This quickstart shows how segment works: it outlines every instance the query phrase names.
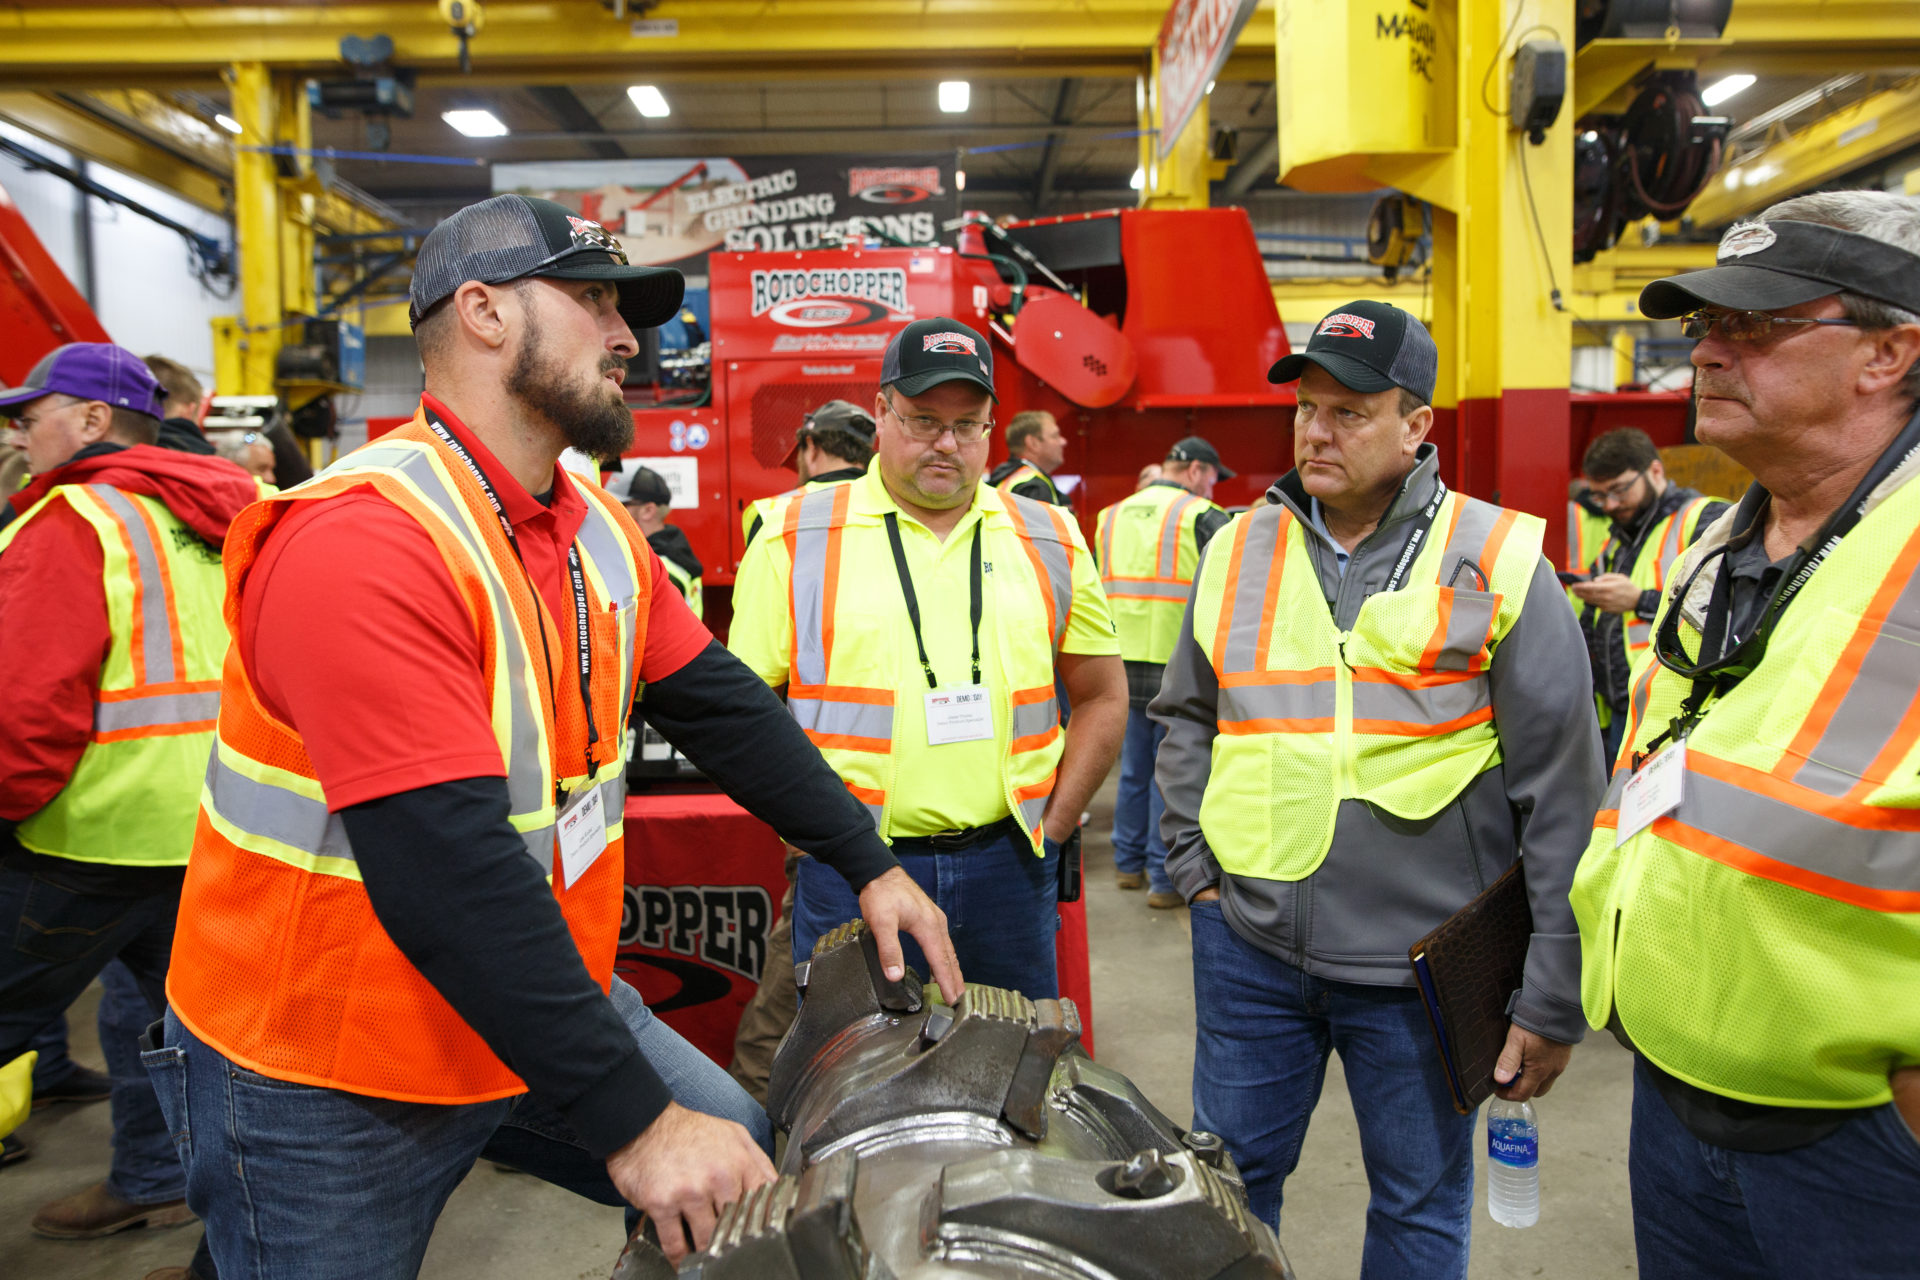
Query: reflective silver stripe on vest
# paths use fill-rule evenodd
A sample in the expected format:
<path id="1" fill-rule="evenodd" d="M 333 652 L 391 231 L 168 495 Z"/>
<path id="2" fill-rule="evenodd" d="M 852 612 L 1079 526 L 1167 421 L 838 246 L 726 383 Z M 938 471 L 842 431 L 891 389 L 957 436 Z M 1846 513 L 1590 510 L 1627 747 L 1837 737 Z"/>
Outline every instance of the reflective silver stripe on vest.
<path id="1" fill-rule="evenodd" d="M 1049 796 L 1043 795 L 1020 801 L 1018 806 L 1023 824 L 1028 832 L 1040 826 Z"/>
<path id="2" fill-rule="evenodd" d="M 1127 597 L 1150 597 L 1184 602 L 1190 591 L 1190 584 L 1177 582 L 1161 582 L 1120 579 L 1106 579 L 1105 583 L 1111 594 Z"/>
<path id="3" fill-rule="evenodd" d="M 1337 688 L 1333 679 L 1302 684 L 1224 685 L 1219 689 L 1217 719 L 1223 724 L 1262 720 L 1331 721 L 1336 713 Z"/>
<path id="4" fill-rule="evenodd" d="M 1263 623 L 1269 575 L 1281 571 L 1284 552 L 1281 530 L 1292 521 L 1283 508 L 1269 507 L 1251 512 L 1241 547 L 1237 588 L 1232 599 L 1222 605 L 1232 611 L 1225 651 L 1215 656 L 1216 670 L 1223 675 L 1258 670 L 1266 655 L 1258 652 L 1258 641 Z"/>
<path id="5" fill-rule="evenodd" d="M 836 486 L 816 489 L 799 498 L 791 580 L 791 592 L 795 630 L 794 649 L 790 662 L 795 682 L 816 687 L 826 683 L 827 665 L 824 637 L 825 613 L 825 590 L 830 532 L 837 490 Z"/>
<path id="6" fill-rule="evenodd" d="M 1068 546 L 1060 540 L 1046 504 L 1008 492 L 1004 497 L 1017 526 L 1021 527 L 1038 554 L 1047 580 L 1044 588 L 1051 592 L 1054 606 L 1052 644 L 1056 652 L 1064 641 L 1072 604 L 1072 581 Z"/>
<path id="7" fill-rule="evenodd" d="M 1442 555 L 1438 584 L 1443 587 L 1455 587 L 1489 591 L 1493 567 L 1483 563 L 1488 541 L 1503 512 L 1502 508 L 1455 493 L 1454 498 L 1460 505 L 1460 513 Z M 1463 563 L 1471 563 L 1478 574 L 1467 574 L 1463 580 L 1459 566 Z"/>
<path id="8" fill-rule="evenodd" d="M 583 497 L 589 511 L 577 537 L 601 579 L 611 605 L 621 609 L 637 600 L 638 585 L 628 566 L 628 554 L 632 551 L 624 535 L 595 500 Z M 638 659 L 634 644 L 638 625 L 638 611 L 636 607 L 616 616 L 622 631 L 620 640 L 622 658 L 617 689 L 623 723 L 629 706 L 635 664 Z"/>
<path id="9" fill-rule="evenodd" d="M 1017 703 L 1013 706 L 1011 722 L 1011 737 L 1016 740 L 1046 733 L 1058 725 L 1057 698 L 1050 696 L 1043 701 L 1023 704 Z"/>
<path id="10" fill-rule="evenodd" d="M 177 679 L 173 661 L 173 631 L 161 568 L 160 551 L 153 543 L 146 521 L 131 498 L 109 485 L 91 484 L 83 486 L 118 518 L 127 533 L 140 585 L 140 601 L 143 669 L 140 679 L 145 684 L 170 683 Z"/>
<path id="11" fill-rule="evenodd" d="M 825 735 L 838 735 L 891 741 L 893 724 L 893 707 L 888 705 L 847 701 L 789 697 L 787 704 L 796 721 L 804 730 Z"/>
<path id="12" fill-rule="evenodd" d="M 600 785 L 603 807 L 603 814 L 609 821 L 609 825 L 618 826 L 624 822 L 624 804 L 627 792 L 625 770 L 623 768 L 612 777 Z"/>
<path id="13" fill-rule="evenodd" d="M 1626 629 L 1627 643 L 1634 647 L 1644 647 L 1651 643 L 1652 623 L 1645 621 L 1636 620 L 1628 623 Z"/>
<path id="14" fill-rule="evenodd" d="M 1623 796 L 1626 783 L 1633 773 L 1630 768 L 1623 767 L 1615 770 L 1610 779 L 1600 807 L 1601 811 L 1616 811 Z"/>
<path id="15" fill-rule="evenodd" d="M 1492 593 L 1455 588 L 1451 597 L 1443 646 L 1435 659 L 1435 669 L 1443 671 L 1467 671 L 1485 644 L 1493 626 L 1496 599 Z"/>
<path id="16" fill-rule="evenodd" d="M 1689 764 L 1683 800 L 1673 816 L 1679 822 L 1793 868 L 1870 890 L 1898 892 L 1920 892 L 1920 832 L 1857 827 L 1821 816 L 1776 799 L 1700 773 Z"/>
<path id="17" fill-rule="evenodd" d="M 1842 796 L 1862 781 L 1878 756 L 1889 746 L 1920 693 L 1920 659 L 1911 636 L 1920 633 L 1920 574 L 1909 578 L 1890 608 L 1885 623 L 1872 640 L 1856 674 L 1793 781 L 1829 796 Z M 1890 634 L 1889 627 L 1904 630 L 1908 635 Z M 1920 843 L 1920 834 L 1909 837 Z"/>
<path id="18" fill-rule="evenodd" d="M 540 705 L 526 678 L 529 657 L 516 624 L 514 611 L 487 549 L 468 526 L 469 514 L 463 501 L 441 479 L 431 463 L 435 451 L 429 446 L 375 444 L 348 455 L 346 471 L 373 467 L 401 474 L 447 517 L 447 525 L 460 537 L 479 566 L 500 623 L 513 712 L 509 720 L 509 755 L 506 761 L 510 812 L 517 815 L 536 814 L 551 807 L 552 797 L 540 742 Z M 544 875 L 551 875 L 555 853 L 552 824 L 522 835 Z M 545 832 L 545 845 L 539 843 L 540 833 Z"/>
<path id="19" fill-rule="evenodd" d="M 1189 493 L 1184 493 L 1171 504 L 1171 513 L 1163 516 L 1164 525 L 1159 552 L 1159 577 L 1164 578 L 1174 578 L 1177 569 L 1179 540 L 1185 511 L 1200 501 L 1198 497 Z"/>
<path id="20" fill-rule="evenodd" d="M 252 835 L 262 837 L 310 855 L 352 861 L 356 859 L 339 815 L 328 812 L 326 804 L 288 789 L 256 781 L 224 764 L 216 747 L 210 756 L 206 782 L 214 811 L 227 822 Z M 528 854 L 543 867 L 551 865 L 556 826 L 548 824 L 519 834 Z M 615 812 L 624 807 L 624 776 L 604 785 L 613 790 Z"/>
<path id="21" fill-rule="evenodd" d="M 1658 576 L 1663 583 L 1668 572 L 1682 551 L 1682 541 L 1686 520 L 1693 508 L 1691 503 L 1670 516 L 1670 526 L 1662 540 L 1659 551 Z"/>
<path id="22" fill-rule="evenodd" d="M 216 689 L 203 692 L 144 696 L 95 703 L 93 726 L 96 734 L 134 729 L 210 723 L 218 717 L 220 692 Z"/>
<path id="23" fill-rule="evenodd" d="M 341 819 L 321 802 L 287 789 L 258 782 L 232 769 L 221 760 L 217 746 L 210 756 L 206 782 L 214 811 L 223 819 L 249 833 L 280 843 L 308 854 L 352 861 L 354 856 Z"/>
<path id="24" fill-rule="evenodd" d="M 1488 710 L 1490 706 L 1490 681 L 1476 675 L 1470 679 L 1418 689 L 1387 683 L 1354 681 L 1353 687 L 1353 715 L 1356 720 L 1383 720 L 1426 726 L 1442 725 Z"/>

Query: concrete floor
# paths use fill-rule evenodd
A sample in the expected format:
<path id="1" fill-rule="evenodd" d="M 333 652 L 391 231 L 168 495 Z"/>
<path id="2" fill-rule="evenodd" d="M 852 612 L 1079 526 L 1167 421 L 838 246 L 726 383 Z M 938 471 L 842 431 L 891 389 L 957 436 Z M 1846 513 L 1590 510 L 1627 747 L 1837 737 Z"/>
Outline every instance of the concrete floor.
<path id="1" fill-rule="evenodd" d="M 1484 1171 L 1477 1180 L 1471 1276 L 1476 1280 L 1550 1275 L 1557 1280 L 1601 1280 L 1635 1272 L 1627 1177 L 1631 1058 L 1606 1035 L 1590 1035 L 1551 1096 L 1542 1103 L 1542 1206 L 1540 1224 L 1526 1231 L 1501 1228 L 1486 1216 Z M 1189 1123 L 1193 1017 L 1187 912 L 1149 910 L 1143 892 L 1122 893 L 1113 886 L 1109 840 L 1112 782 L 1099 795 L 1085 844 L 1097 1045 L 1102 1060 L 1126 1072 L 1176 1122 Z M 424 1263 L 423 1280 L 597 1280 L 609 1274 L 623 1240 L 621 1214 L 528 1178 L 481 1165 L 451 1198 Z M 139 1280 L 152 1268 L 184 1264 L 197 1240 L 198 1226 L 156 1232 L 134 1231 L 96 1242 L 55 1242 L 32 1236 L 27 1224 L 39 1205 L 103 1178 L 110 1148 L 106 1105 L 42 1111 L 22 1129 L 35 1156 L 0 1173 L 0 1280 Z M 1300 1280 L 1357 1276 L 1367 1194 L 1351 1106 L 1336 1057 L 1287 1196 L 1282 1241 Z M 74 1051 L 81 1060 L 99 1066 L 92 994 L 74 1011 Z M 1475 1162 L 1484 1168 L 1483 1141 Z"/>

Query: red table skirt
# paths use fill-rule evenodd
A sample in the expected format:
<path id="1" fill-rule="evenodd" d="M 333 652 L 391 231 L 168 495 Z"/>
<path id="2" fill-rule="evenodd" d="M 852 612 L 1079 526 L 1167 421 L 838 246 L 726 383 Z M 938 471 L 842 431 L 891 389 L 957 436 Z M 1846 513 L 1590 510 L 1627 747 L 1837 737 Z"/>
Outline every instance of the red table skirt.
<path id="1" fill-rule="evenodd" d="M 628 797 L 625 810 L 626 900 L 616 970 L 639 991 L 654 1012 L 721 1066 L 730 1064 L 736 1025 L 760 978 L 785 887 L 781 841 L 771 830 L 721 794 L 645 794 Z M 1089 1053 L 1093 1045 L 1090 979 L 1083 903 L 1062 904 L 1057 947 L 1061 991 L 1078 1005 Z"/>

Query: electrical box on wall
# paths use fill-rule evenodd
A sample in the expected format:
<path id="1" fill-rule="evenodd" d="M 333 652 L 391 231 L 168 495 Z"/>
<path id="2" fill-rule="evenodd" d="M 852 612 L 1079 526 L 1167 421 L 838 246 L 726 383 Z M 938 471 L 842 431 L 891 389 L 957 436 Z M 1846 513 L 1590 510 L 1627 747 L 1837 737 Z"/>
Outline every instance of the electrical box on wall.
<path id="1" fill-rule="evenodd" d="M 1532 145 L 1544 144 L 1546 131 L 1553 125 L 1561 110 L 1567 87 L 1567 60 L 1565 46 L 1554 40 L 1534 40 L 1523 43 L 1515 53 L 1510 84 L 1509 110 L 1513 128 L 1524 131 Z"/>

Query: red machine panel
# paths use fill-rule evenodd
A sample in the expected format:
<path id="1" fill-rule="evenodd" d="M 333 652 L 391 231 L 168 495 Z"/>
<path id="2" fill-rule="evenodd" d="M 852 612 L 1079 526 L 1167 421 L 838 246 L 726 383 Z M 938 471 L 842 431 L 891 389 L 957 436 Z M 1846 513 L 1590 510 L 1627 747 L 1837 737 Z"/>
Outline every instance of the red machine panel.
<path id="1" fill-rule="evenodd" d="M 55 263 L 4 189 L 0 189 L 0 384 L 17 385 L 39 359 L 54 348 L 72 342 L 105 342 L 112 341 L 82 296 Z"/>

